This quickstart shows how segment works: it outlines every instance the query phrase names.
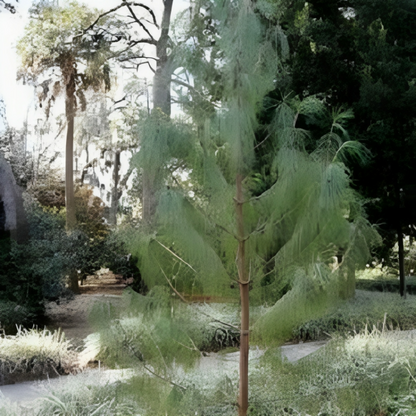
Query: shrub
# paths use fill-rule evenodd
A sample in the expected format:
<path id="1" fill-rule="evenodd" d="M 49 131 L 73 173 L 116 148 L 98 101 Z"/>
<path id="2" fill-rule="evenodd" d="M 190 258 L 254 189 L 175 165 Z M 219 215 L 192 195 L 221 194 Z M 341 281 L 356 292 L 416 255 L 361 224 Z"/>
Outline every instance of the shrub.
<path id="1" fill-rule="evenodd" d="M 357 280 L 356 287 L 358 289 L 370 291 L 391 292 L 396 293 L 400 293 L 400 281 L 396 278 L 392 278 L 388 279 L 386 278 L 384 279 L 365 279 L 367 280 L 361 279 Z M 416 294 L 416 280 L 414 276 L 410 277 L 406 277 L 406 294 Z"/>
<path id="2" fill-rule="evenodd" d="M 0 301 L 0 329 L 3 329 L 5 332 L 10 333 L 14 332 L 16 328 L 16 325 L 29 325 L 33 322 L 35 318 L 35 314 L 28 307 L 20 305 L 14 302 L 8 301 Z"/>
<path id="3" fill-rule="evenodd" d="M 25 308 L 31 313 L 27 316 L 42 317 L 44 310 L 43 303 L 44 299 L 54 300 L 69 292 L 65 287 L 67 277 L 71 271 L 77 270 L 80 279 L 98 270 L 102 267 L 108 267 L 116 273 L 120 273 L 125 277 L 134 277 L 136 286 L 140 287 L 140 273 L 125 249 L 123 243 L 119 242 L 116 235 L 109 234 L 93 236 L 79 229 L 67 234 L 65 230 L 65 219 L 64 212 L 54 208 L 47 208 L 33 205 L 27 209 L 30 228 L 30 238 L 26 243 L 18 244 L 5 238 L 0 240 L 1 249 L 0 254 L 0 300 L 13 302 Z M 13 323 L 27 324 L 31 325 L 33 321 L 25 321 L 17 321 Z"/>
<path id="4" fill-rule="evenodd" d="M 135 416 L 143 413 L 136 403 L 126 394 L 123 391 L 123 381 L 110 379 L 104 372 L 90 372 L 67 377 L 56 384 L 48 386 L 46 395 L 35 402 L 30 403 L 30 407 L 10 402 L 6 400 L 0 400 L 0 416 L 40 416 L 49 415 L 64 416 L 68 415 L 81 416 L 99 415 L 104 416 Z"/>
<path id="5" fill-rule="evenodd" d="M 389 293 L 368 292 L 357 290 L 356 295 L 353 299 L 344 302 L 332 308 L 321 318 L 309 321 L 295 329 L 293 333 L 295 339 L 309 340 L 313 340 L 325 337 L 331 334 L 336 333 L 345 335 L 360 331 L 367 327 L 371 329 L 375 327 L 380 329 L 384 326 L 390 329 L 400 329 L 404 330 L 416 328 L 416 296 L 408 296 L 406 300 L 401 298 L 397 294 Z"/>

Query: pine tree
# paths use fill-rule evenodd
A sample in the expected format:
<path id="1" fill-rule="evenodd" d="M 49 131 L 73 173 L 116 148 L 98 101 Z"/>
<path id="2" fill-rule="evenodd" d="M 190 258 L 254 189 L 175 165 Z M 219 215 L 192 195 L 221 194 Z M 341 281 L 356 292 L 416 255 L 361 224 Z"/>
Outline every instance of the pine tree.
<path id="1" fill-rule="evenodd" d="M 294 326 L 321 312 L 328 303 L 337 298 L 338 280 L 342 278 L 343 267 L 332 270 L 333 257 L 343 250 L 343 261 L 349 270 L 368 256 L 368 245 L 378 237 L 363 216 L 359 201 L 350 188 L 349 172 L 346 163 L 350 156 L 364 161 L 369 156 L 361 145 L 348 139 L 345 125 L 352 116 L 351 111 L 328 111 L 323 103 L 315 97 L 303 101 L 293 96 L 283 97 L 272 105 L 273 116 L 262 141 L 268 140 L 270 156 L 270 187 L 259 192 L 258 173 L 255 169 L 258 152 L 259 115 L 268 101 L 267 94 L 273 89 L 279 60 L 276 44 L 276 33 L 263 27 L 249 0 L 211 2 L 212 19 L 219 23 L 217 40 L 221 58 L 221 87 L 223 91 L 220 109 L 214 113 L 209 112 L 203 125 L 194 126 L 170 120 L 162 113 L 156 113 L 144 122 L 142 128 L 146 133 L 134 162 L 145 169 L 149 168 L 160 184 L 155 229 L 150 232 L 148 228 L 134 229 L 129 236 L 129 247 L 139 260 L 139 267 L 146 285 L 153 290 L 148 298 L 141 298 L 135 306 L 132 295 L 130 312 L 140 310 L 143 324 L 139 339 L 135 338 L 135 345 L 118 320 L 113 329 L 124 339 L 116 345 L 131 352 L 153 376 L 155 372 L 172 386 L 169 397 L 179 403 L 187 397 L 186 387 L 178 384 L 169 372 L 169 364 L 181 359 L 187 350 L 199 352 L 185 323 L 175 321 L 176 311 L 166 289 L 186 303 L 188 299 L 215 297 L 235 300 L 238 285 L 241 310 L 240 339 L 240 372 L 238 410 L 240 415 L 247 415 L 249 395 L 248 384 L 249 339 L 252 333 L 255 343 L 269 345 L 281 341 Z M 316 143 L 311 143 L 309 132 L 297 126 L 301 116 L 311 124 L 328 120 L 329 132 Z M 249 293 L 252 301 L 261 302 L 265 299 L 276 304 L 250 328 Z M 158 290 L 167 306 L 153 316 L 154 322 L 148 321 L 148 315 L 155 306 Z M 188 176 L 187 180 L 176 174 L 179 165 Z M 287 283 L 290 291 L 282 297 L 279 289 Z M 125 360 L 120 351 L 116 360 Z M 106 341 L 116 338 L 113 333 Z M 156 347 L 150 350 L 151 340 Z"/>

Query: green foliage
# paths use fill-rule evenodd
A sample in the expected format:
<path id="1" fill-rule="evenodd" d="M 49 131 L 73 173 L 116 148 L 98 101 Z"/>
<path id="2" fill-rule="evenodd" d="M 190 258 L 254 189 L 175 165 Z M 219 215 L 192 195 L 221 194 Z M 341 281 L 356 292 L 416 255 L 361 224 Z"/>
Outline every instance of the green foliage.
<path id="1" fill-rule="evenodd" d="M 363 290 L 372 291 L 387 292 L 400 293 L 400 281 L 396 277 L 392 278 L 382 278 L 379 280 L 373 276 L 371 279 L 367 279 L 361 278 L 357 281 L 357 288 Z M 406 293 L 412 295 L 416 295 L 416 280 L 413 276 L 412 278 L 406 277 Z"/>
<path id="2" fill-rule="evenodd" d="M 412 1 L 404 0 L 393 2 L 352 0 L 347 6 L 342 0 L 331 1 L 326 3 L 318 2 L 297 2 L 291 7 L 283 10 L 282 24 L 285 28 L 291 49 L 291 55 L 285 68 L 286 82 L 277 86 L 276 94 L 285 94 L 291 90 L 303 97 L 318 95 L 332 108 L 354 108 L 355 121 L 349 129 L 351 138 L 359 138 L 372 153 L 372 160 L 363 167 L 356 163 L 351 164 L 354 174 L 354 187 L 368 199 L 366 208 L 371 222 L 380 224 L 379 231 L 385 240 L 383 257 L 387 256 L 386 249 L 394 245 L 399 225 L 406 234 L 409 226 L 414 223 L 414 177 L 412 160 L 415 154 L 413 121 L 415 117 L 415 107 L 414 77 L 416 65 L 416 55 L 412 47 L 415 35 L 415 5 Z M 402 225 L 396 224 L 399 217 Z M 403 31 L 404 26 L 410 30 Z"/>
<path id="3" fill-rule="evenodd" d="M 374 327 L 379 330 L 386 329 L 409 330 L 416 327 L 416 313 L 415 300 L 414 296 L 410 296 L 405 300 L 400 298 L 397 294 L 391 293 L 380 293 L 357 290 L 354 298 L 332 307 L 322 316 L 316 319 L 309 320 L 293 330 L 292 335 L 295 339 L 310 340 L 316 340 L 333 334 L 350 335 L 360 332 L 367 328 L 371 331 Z"/>
<path id="4" fill-rule="evenodd" d="M 411 334 L 400 332 L 380 332 L 375 330 L 370 333 L 365 332 L 349 337 L 345 340 L 335 339 L 314 354 L 294 364 L 282 362 L 279 351 L 270 350 L 263 356 L 251 375 L 252 389 L 252 402 L 253 414 L 265 416 L 279 414 L 303 414 L 336 416 L 341 415 L 376 415 L 383 414 L 394 415 L 400 413 L 413 415 L 416 405 L 414 397 L 415 392 L 414 377 L 416 365 L 415 361 L 414 340 Z"/>
<path id="5" fill-rule="evenodd" d="M 31 12 L 32 18 L 25 29 L 25 34 L 19 42 L 17 48 L 22 60 L 23 76 L 33 81 L 46 70 L 52 67 L 60 67 L 63 73 L 68 62 L 72 65 L 72 60 L 76 59 L 87 65 L 79 79 L 83 88 L 92 87 L 97 91 L 103 82 L 109 87 L 109 70 L 105 50 L 108 45 L 103 39 L 98 45 L 93 37 L 82 37 L 82 29 L 87 28 L 98 16 L 100 12 L 96 9 L 92 10 L 85 6 L 74 1 L 70 2 L 68 6 L 61 7 L 47 0 L 43 0 L 33 5 Z M 62 87 L 56 82 L 53 87 L 52 100 L 59 94 Z M 49 91 L 49 87 L 45 84 L 45 88 L 39 99 L 44 99 Z M 81 88 L 77 94 L 81 102 L 81 106 L 84 107 L 82 102 L 84 99 Z M 98 74 L 104 74 L 104 81 Z M 64 72 L 62 76 L 68 76 Z"/>
<path id="6" fill-rule="evenodd" d="M 67 278 L 71 270 L 76 270 L 80 279 L 93 273 L 103 267 L 108 267 L 114 272 L 122 275 L 126 278 L 134 277 L 134 287 L 138 290 L 143 291 L 140 273 L 124 245 L 115 234 L 107 234 L 108 230 L 103 228 L 101 216 L 94 222 L 89 223 L 88 217 L 85 223 L 80 223 L 84 230 L 76 230 L 70 233 L 65 232 L 65 213 L 61 210 L 44 208 L 34 205 L 27 211 L 30 228 L 30 239 L 25 243 L 19 244 L 8 239 L 0 240 L 2 247 L 0 260 L 2 265 L 0 272 L 1 300 L 15 305 L 16 311 L 15 315 L 4 314 L 4 319 L 0 319 L 3 325 L 12 326 L 17 323 L 31 325 L 37 318 L 43 314 L 43 300 L 48 299 L 56 299 L 63 295 L 69 294 L 66 288 Z M 28 312 L 26 317 L 23 321 L 19 308 Z M 104 237 L 96 234 L 97 229 L 105 231 Z M 94 205 L 88 212 L 89 213 L 94 210 Z M 98 207 L 98 212 L 103 208 Z"/>
<path id="7" fill-rule="evenodd" d="M 16 329 L 16 325 L 20 325 L 29 326 L 34 322 L 36 317 L 32 310 L 26 306 L 19 305 L 15 302 L 4 300 L 0 300 L 0 328 L 4 330 L 7 333 L 13 333 Z"/>
<path id="8" fill-rule="evenodd" d="M 104 204 L 101 199 L 93 195 L 93 190 L 87 186 L 77 187 L 75 191 L 75 199 L 76 209 L 77 227 L 87 234 L 91 238 L 105 238 L 109 231 L 108 227 L 104 221 Z"/>

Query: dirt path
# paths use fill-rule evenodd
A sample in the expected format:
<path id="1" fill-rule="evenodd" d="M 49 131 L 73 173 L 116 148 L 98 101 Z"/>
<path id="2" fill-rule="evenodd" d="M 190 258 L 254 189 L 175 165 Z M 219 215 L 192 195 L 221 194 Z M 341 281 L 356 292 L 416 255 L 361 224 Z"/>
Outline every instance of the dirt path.
<path id="1" fill-rule="evenodd" d="M 73 340 L 72 344 L 76 347 L 83 345 L 83 339 L 93 332 L 88 319 L 89 314 L 94 304 L 98 302 L 109 302 L 116 306 L 121 300 L 122 293 L 126 286 L 122 279 L 110 272 L 100 274 L 98 277 L 93 276 L 89 276 L 82 287 L 80 285 L 80 294 L 75 295 L 71 298 L 62 298 L 57 302 L 49 302 L 46 306 L 47 328 L 53 330 L 61 328 L 65 334 L 66 338 Z"/>

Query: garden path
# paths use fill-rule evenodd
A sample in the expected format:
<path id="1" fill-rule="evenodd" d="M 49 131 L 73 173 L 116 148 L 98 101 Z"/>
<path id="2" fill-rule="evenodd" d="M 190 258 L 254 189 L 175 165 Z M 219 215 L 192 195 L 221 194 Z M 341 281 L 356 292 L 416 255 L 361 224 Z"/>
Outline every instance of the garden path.
<path id="1" fill-rule="evenodd" d="M 88 320 L 89 311 L 96 302 L 108 302 L 115 305 L 121 301 L 121 295 L 126 285 L 119 277 L 107 272 L 97 276 L 89 276 L 80 289 L 80 294 L 68 299 L 61 299 L 57 302 L 50 302 L 46 305 L 48 322 L 46 327 L 51 330 L 61 328 L 67 339 L 71 339 L 73 346 L 81 349 L 87 336 L 93 332 Z M 34 400 L 45 396 L 48 392 L 47 385 L 55 389 L 61 383 L 71 382 L 74 377 L 82 377 L 86 374 L 80 373 L 79 375 L 59 377 L 41 381 L 29 381 L 0 387 L 0 400 L 8 399 L 13 402 L 19 402 L 28 406 Z M 202 357 L 199 364 L 199 369 L 212 371 L 221 370 L 238 370 L 239 352 L 225 354 L 211 353 L 206 357 Z M 289 362 L 294 362 L 314 352 L 325 345 L 326 341 L 318 341 L 288 345 L 282 345 L 281 350 L 282 358 L 286 358 Z M 110 382 L 120 377 L 120 370 L 105 370 L 100 372 L 100 377 L 108 378 Z M 254 363 L 263 352 L 259 350 L 251 350 L 249 359 Z M 94 373 L 99 370 L 90 368 L 85 371 Z"/>

